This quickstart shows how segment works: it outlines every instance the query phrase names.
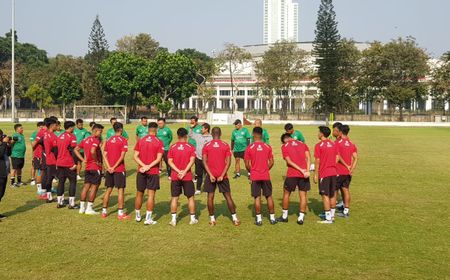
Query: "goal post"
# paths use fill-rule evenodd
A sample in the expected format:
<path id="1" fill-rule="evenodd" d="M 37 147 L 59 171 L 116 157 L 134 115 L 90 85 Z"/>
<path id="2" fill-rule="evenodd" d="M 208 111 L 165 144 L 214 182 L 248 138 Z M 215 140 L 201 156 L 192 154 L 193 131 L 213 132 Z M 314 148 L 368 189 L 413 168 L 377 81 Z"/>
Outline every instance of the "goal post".
<path id="1" fill-rule="evenodd" d="M 115 117 L 120 121 L 125 123 L 128 121 L 127 110 L 127 105 L 80 105 L 76 104 L 78 105 L 74 105 L 73 112 L 73 116 L 74 120 L 80 118 L 84 120 L 91 120 L 95 122 L 109 122 L 110 118 Z"/>

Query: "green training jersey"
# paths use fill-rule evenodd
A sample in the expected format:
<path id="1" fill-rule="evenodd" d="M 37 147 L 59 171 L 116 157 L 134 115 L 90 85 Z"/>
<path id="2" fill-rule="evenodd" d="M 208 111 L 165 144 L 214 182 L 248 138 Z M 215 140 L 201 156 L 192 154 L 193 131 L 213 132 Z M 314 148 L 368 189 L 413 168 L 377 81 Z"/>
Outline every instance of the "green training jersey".
<path id="1" fill-rule="evenodd" d="M 76 128 L 75 127 L 74 132 L 73 132 L 76 138 L 77 144 L 80 144 L 82 140 L 88 137 L 89 137 L 90 133 L 84 128 L 80 129 Z"/>
<path id="2" fill-rule="evenodd" d="M 248 139 L 251 139 L 252 136 L 250 134 L 247 128 L 243 127 L 244 128 L 238 129 L 240 130 L 234 129 L 232 133 L 231 141 L 234 142 L 234 147 L 233 151 L 236 152 L 244 152 L 246 149 L 248 145 Z"/>
<path id="3" fill-rule="evenodd" d="M 168 151 L 170 147 L 170 145 L 173 139 L 173 135 L 171 129 L 166 126 L 165 125 L 162 129 L 158 128 L 157 135 L 156 135 L 158 139 L 159 139 L 163 142 L 165 151 Z"/>
<path id="4" fill-rule="evenodd" d="M 270 144 L 269 135 L 268 131 L 264 128 L 262 128 L 263 130 L 262 141 L 267 144 Z M 254 143 L 254 140 L 252 135 L 251 140 L 251 142 Z"/>
<path id="5" fill-rule="evenodd" d="M 38 130 L 36 130 L 31 134 L 30 138 L 30 142 L 34 142 L 35 139 L 38 132 Z"/>
<path id="6" fill-rule="evenodd" d="M 64 130 L 57 130 L 59 131 L 55 131 L 54 134 L 58 137 L 66 131 Z"/>
<path id="7" fill-rule="evenodd" d="M 193 132 L 193 133 L 198 134 L 202 134 L 202 126 L 198 124 L 198 125 L 193 128 L 189 127 L 188 129 L 188 133 L 192 128 Z M 196 141 L 194 139 L 190 138 L 189 139 L 189 144 L 194 145 L 192 146 L 196 147 Z"/>
<path id="8" fill-rule="evenodd" d="M 292 133 L 291 137 L 294 139 L 302 142 L 305 143 L 305 139 L 303 135 L 300 131 L 296 130 L 295 129 L 294 133 Z"/>
<path id="9" fill-rule="evenodd" d="M 109 128 L 111 129 L 108 129 L 106 136 L 106 140 L 107 140 L 113 136 L 115 135 L 114 129 L 113 128 Z M 123 129 L 122 136 L 127 139 L 129 138 L 129 137 L 126 131 L 124 130 Z"/>
<path id="10" fill-rule="evenodd" d="M 147 134 L 148 136 L 148 126 L 144 126 L 141 124 L 139 124 L 136 128 L 136 132 L 135 132 L 137 136 L 137 137 L 142 138 L 146 136 Z"/>
<path id="11" fill-rule="evenodd" d="M 23 134 L 18 133 L 14 133 L 12 136 L 12 138 L 18 137 L 18 140 L 14 142 L 14 144 L 12 148 L 11 155 L 12 158 L 23 158 L 25 157 L 26 149 L 25 136 L 24 138 Z"/>

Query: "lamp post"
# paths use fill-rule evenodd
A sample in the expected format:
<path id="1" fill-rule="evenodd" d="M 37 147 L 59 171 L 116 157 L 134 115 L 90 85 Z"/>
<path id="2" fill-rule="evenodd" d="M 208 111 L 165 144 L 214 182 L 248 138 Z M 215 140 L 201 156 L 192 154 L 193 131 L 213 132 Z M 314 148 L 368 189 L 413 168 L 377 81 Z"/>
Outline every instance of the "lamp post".
<path id="1" fill-rule="evenodd" d="M 12 20 L 11 41 L 12 47 L 11 58 L 11 62 L 12 60 L 11 67 L 11 116 L 12 122 L 16 122 L 15 107 L 15 0 L 12 0 Z"/>

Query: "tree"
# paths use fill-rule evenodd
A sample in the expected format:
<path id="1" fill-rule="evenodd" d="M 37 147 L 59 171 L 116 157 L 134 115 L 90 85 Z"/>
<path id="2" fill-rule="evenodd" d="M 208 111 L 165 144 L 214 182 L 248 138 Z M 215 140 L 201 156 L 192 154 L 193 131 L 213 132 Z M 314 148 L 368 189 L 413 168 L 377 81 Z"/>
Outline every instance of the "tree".
<path id="1" fill-rule="evenodd" d="M 431 95 L 442 111 L 445 116 L 445 103 L 450 104 L 450 52 L 446 52 L 441 58 L 441 62 L 440 65 L 436 66 L 432 72 L 431 91 Z"/>
<path id="2" fill-rule="evenodd" d="M 196 83 L 197 71 L 196 67 L 192 60 L 184 55 L 177 53 L 173 54 L 166 52 L 160 52 L 153 61 L 150 62 L 148 69 L 149 76 L 147 78 L 149 89 L 146 93 L 146 97 L 149 98 L 149 105 L 152 105 L 159 109 L 161 115 L 167 114 L 173 106 L 172 101 L 177 104 L 183 102 L 195 93 L 197 87 Z"/>
<path id="3" fill-rule="evenodd" d="M 194 63 L 196 67 L 197 71 L 196 86 L 197 84 L 197 96 L 201 103 L 201 109 L 203 112 L 206 108 L 206 104 L 208 104 L 214 100 L 215 91 L 212 87 L 213 77 L 217 72 L 217 68 L 215 63 L 213 59 L 206 54 L 202 52 L 198 51 L 194 49 L 183 49 L 176 52 L 190 58 Z"/>
<path id="4" fill-rule="evenodd" d="M 90 63 L 96 66 L 103 60 L 105 59 L 109 52 L 109 46 L 101 23 L 97 14 L 95 21 L 93 23 L 90 34 L 88 44 L 88 53 L 86 56 L 86 60 Z"/>
<path id="5" fill-rule="evenodd" d="M 36 84 L 34 84 L 29 87 L 27 91 L 25 92 L 24 97 L 29 98 L 33 103 L 37 104 L 38 107 L 40 111 L 44 113 L 46 109 L 50 107 L 53 103 L 53 100 L 48 90 Z"/>
<path id="6" fill-rule="evenodd" d="M 335 112 L 337 108 L 338 99 L 337 92 L 339 84 L 339 62 L 340 58 L 339 53 L 339 45 L 340 37 L 337 26 L 336 16 L 332 0 L 321 0 L 320 7 L 318 13 L 318 17 L 316 25 L 314 47 L 313 53 L 316 58 L 316 64 L 318 67 L 317 75 L 318 77 L 319 99 L 317 103 L 319 111 L 327 114 Z"/>
<path id="7" fill-rule="evenodd" d="M 128 53 L 117 52 L 112 54 L 99 65 L 99 71 L 97 77 L 99 83 L 104 92 L 104 97 L 106 101 L 112 104 L 124 104 L 131 108 L 131 114 L 134 114 L 138 101 L 138 94 L 145 92 L 148 87 L 150 74 L 148 71 L 149 65 L 149 61 L 141 57 Z"/>
<path id="8" fill-rule="evenodd" d="M 35 45 L 27 43 L 22 43 L 18 42 L 17 32 L 15 32 L 15 55 L 16 63 L 28 64 L 37 65 L 42 65 L 48 63 L 47 52 L 38 48 Z M 0 37 L 0 63 L 4 63 L 11 60 L 11 31 L 7 33 L 6 32 L 5 37 Z"/>
<path id="9" fill-rule="evenodd" d="M 70 104 L 76 101 L 81 99 L 83 94 L 82 92 L 81 83 L 77 76 L 68 72 L 64 71 L 55 76 L 52 81 L 50 85 L 50 94 L 54 101 L 55 101 L 59 104 L 62 104 L 62 112 L 64 121 L 66 117 L 66 105 Z"/>
<path id="10" fill-rule="evenodd" d="M 129 53 L 149 59 L 153 59 L 156 55 L 160 49 L 159 42 L 153 39 L 150 34 L 141 33 L 136 36 L 130 35 L 132 36 L 125 36 L 118 40 L 116 44 L 117 51 L 121 52 L 125 52 Z"/>
<path id="11" fill-rule="evenodd" d="M 282 119 L 287 119 L 287 115 L 289 100 L 292 96 L 292 91 L 301 79 L 306 76 L 306 52 L 298 48 L 296 43 L 290 42 L 277 42 L 265 52 L 260 62 L 256 64 L 256 73 L 263 89 L 269 92 L 276 94 L 282 103 L 281 115 Z"/>
<path id="12" fill-rule="evenodd" d="M 234 93 L 239 90 L 237 85 L 234 82 L 234 76 L 243 68 L 243 64 L 251 61 L 252 57 L 248 52 L 241 48 L 233 44 L 229 43 L 225 45 L 225 49 L 219 54 L 217 59 L 219 67 L 221 68 L 221 71 L 227 71 L 230 77 L 231 91 L 231 95 L 233 99 L 232 110 L 234 113 L 237 109 L 236 94 Z"/>

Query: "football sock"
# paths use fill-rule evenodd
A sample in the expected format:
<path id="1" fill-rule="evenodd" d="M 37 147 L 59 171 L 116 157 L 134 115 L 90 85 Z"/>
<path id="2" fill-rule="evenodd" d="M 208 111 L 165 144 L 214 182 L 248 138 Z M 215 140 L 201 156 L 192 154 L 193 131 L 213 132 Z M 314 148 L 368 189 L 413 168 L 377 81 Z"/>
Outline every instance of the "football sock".
<path id="1" fill-rule="evenodd" d="M 335 216 L 335 208 L 331 208 L 330 213 L 331 211 L 331 217 L 334 218 Z"/>
<path id="2" fill-rule="evenodd" d="M 262 215 L 261 214 L 257 214 L 256 216 L 256 220 L 257 222 L 261 222 L 262 220 Z"/>
<path id="3" fill-rule="evenodd" d="M 283 209 L 282 212 L 282 217 L 283 219 L 287 219 L 288 217 L 288 210 Z"/>
<path id="4" fill-rule="evenodd" d="M 343 215 L 344 214 L 346 215 L 349 214 L 349 208 L 345 207 L 343 211 Z"/>
<path id="5" fill-rule="evenodd" d="M 62 200 L 63 202 L 62 196 L 57 196 L 57 203 L 61 205 L 62 205 Z"/>
<path id="6" fill-rule="evenodd" d="M 87 205 L 87 210 L 91 210 L 92 211 L 93 210 L 92 206 L 93 208 L 93 202 L 88 202 Z"/>
<path id="7" fill-rule="evenodd" d="M 146 211 L 146 220 L 152 220 L 152 211 Z"/>
<path id="8" fill-rule="evenodd" d="M 103 207 L 102 210 L 102 214 L 107 214 L 107 208 Z"/>
<path id="9" fill-rule="evenodd" d="M 84 210 L 85 208 L 85 201 L 80 201 L 80 209 Z"/>
<path id="10" fill-rule="evenodd" d="M 215 220 L 215 216 L 213 215 L 210 216 L 210 221 L 213 222 L 217 221 Z"/>
<path id="11" fill-rule="evenodd" d="M 237 219 L 237 215 L 238 214 L 235 213 L 231 214 L 233 222 L 234 221 L 238 220 Z"/>
<path id="12" fill-rule="evenodd" d="M 122 209 L 118 209 L 118 215 L 120 216 L 124 215 L 124 210 Z"/>
<path id="13" fill-rule="evenodd" d="M 53 200 L 52 193 L 51 192 L 47 192 L 47 199 L 49 200 Z"/>
<path id="14" fill-rule="evenodd" d="M 15 177 L 11 177 L 11 185 L 14 185 L 15 183 Z"/>
<path id="15" fill-rule="evenodd" d="M 40 192 L 42 191 L 42 184 L 38 183 L 37 185 L 37 189 L 39 193 Z"/>
<path id="16" fill-rule="evenodd" d="M 141 215 L 140 210 L 137 210 L 136 208 L 135 213 L 136 219 L 139 220 L 141 219 Z"/>
<path id="17" fill-rule="evenodd" d="M 69 205 L 71 206 L 75 206 L 75 197 L 69 197 Z"/>
<path id="18" fill-rule="evenodd" d="M 270 220 L 273 220 L 271 221 L 276 220 L 275 215 L 276 214 L 270 214 Z"/>
<path id="19" fill-rule="evenodd" d="M 331 221 L 332 217 L 331 216 L 331 212 L 329 211 L 325 211 L 325 216 L 326 220 Z"/>
<path id="20" fill-rule="evenodd" d="M 299 220 L 304 220 L 305 214 L 306 213 L 300 212 L 299 215 L 298 220 L 301 221 Z"/>
<path id="21" fill-rule="evenodd" d="M 196 218 L 195 214 L 191 214 L 190 217 L 191 221 L 195 221 L 196 219 Z"/>
<path id="22" fill-rule="evenodd" d="M 177 216 L 177 214 L 175 213 L 173 213 L 171 214 L 172 218 L 172 222 L 176 222 Z"/>
<path id="23" fill-rule="evenodd" d="M 20 183 L 22 182 L 22 176 L 17 176 L 17 180 L 19 184 Z"/>

